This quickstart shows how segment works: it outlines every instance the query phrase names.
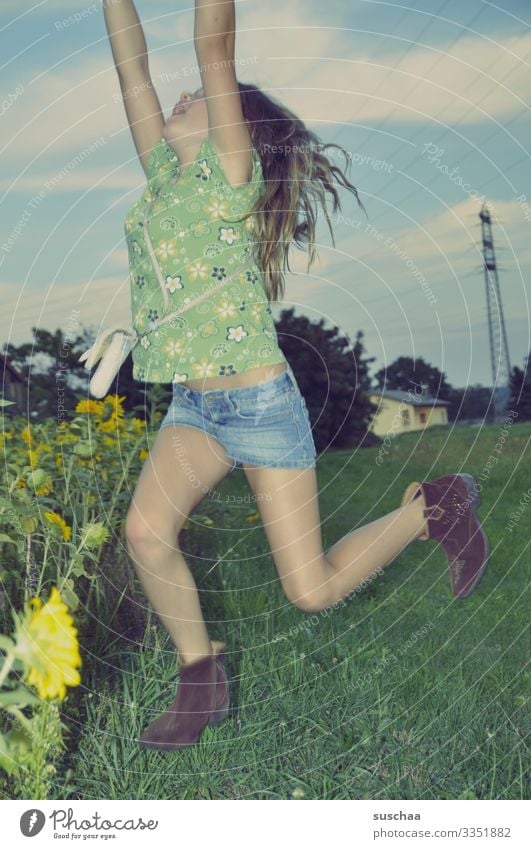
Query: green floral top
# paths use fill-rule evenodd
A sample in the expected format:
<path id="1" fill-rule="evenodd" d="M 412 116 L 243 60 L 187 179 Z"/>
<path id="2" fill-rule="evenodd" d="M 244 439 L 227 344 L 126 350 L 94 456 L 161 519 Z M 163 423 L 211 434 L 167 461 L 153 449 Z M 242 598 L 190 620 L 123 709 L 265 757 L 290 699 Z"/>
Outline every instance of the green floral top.
<path id="1" fill-rule="evenodd" d="M 133 327 L 139 335 L 149 329 L 150 324 L 212 289 L 212 294 L 161 327 L 142 337 L 133 350 L 133 379 L 144 382 L 167 383 L 240 373 L 263 365 L 284 361 L 263 283 L 263 275 L 253 256 L 253 215 L 241 223 L 236 220 L 249 211 L 265 187 L 258 152 L 254 148 L 252 181 L 238 186 L 230 185 L 208 136 L 202 142 L 196 160 L 178 172 L 178 158 L 167 142 L 162 138 L 152 151 L 147 168 L 147 185 L 141 197 L 128 211 L 125 221 L 125 232 L 129 255 Z M 160 269 L 159 276 L 151 258 L 154 254 Z"/>

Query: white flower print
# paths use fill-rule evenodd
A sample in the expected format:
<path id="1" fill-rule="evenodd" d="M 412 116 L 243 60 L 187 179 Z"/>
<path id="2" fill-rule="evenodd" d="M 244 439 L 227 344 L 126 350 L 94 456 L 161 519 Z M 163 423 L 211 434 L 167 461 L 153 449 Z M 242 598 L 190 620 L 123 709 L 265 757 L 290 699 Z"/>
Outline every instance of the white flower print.
<path id="1" fill-rule="evenodd" d="M 230 302 L 227 298 L 223 298 L 221 301 L 219 306 L 214 307 L 214 312 L 217 313 L 218 317 L 223 320 L 237 315 L 237 310 L 236 305 L 232 302 Z"/>
<path id="2" fill-rule="evenodd" d="M 176 243 L 174 239 L 170 241 L 160 240 L 155 250 L 156 255 L 160 258 L 162 262 L 167 262 L 170 257 L 175 257 L 177 252 L 176 247 Z"/>
<path id="3" fill-rule="evenodd" d="M 226 337 L 229 341 L 241 342 L 243 338 L 249 334 L 244 330 L 244 326 L 241 324 L 235 327 L 227 327 L 228 333 Z"/>
<path id="4" fill-rule="evenodd" d="M 193 280 L 200 279 L 205 280 L 208 276 L 209 266 L 201 262 L 201 260 L 197 259 L 192 263 L 186 266 L 186 270 L 189 275 Z"/>
<path id="5" fill-rule="evenodd" d="M 204 210 L 209 213 L 211 219 L 225 219 L 228 215 L 228 205 L 226 201 L 219 201 L 215 199 L 212 199 L 209 205 L 204 206 Z"/>
<path id="6" fill-rule="evenodd" d="M 196 378 L 205 377 L 211 377 L 216 376 L 217 372 L 215 363 L 211 362 L 207 359 L 203 357 L 198 364 L 194 363 L 193 367 Z"/>
<path id="7" fill-rule="evenodd" d="M 200 238 L 201 236 L 206 235 L 210 232 L 210 228 L 208 223 L 206 219 L 199 219 L 196 223 L 192 228 L 192 230 L 194 237 Z"/>
<path id="8" fill-rule="evenodd" d="M 223 241 L 230 246 L 238 239 L 239 233 L 232 227 L 227 228 L 221 227 L 219 229 L 220 234 L 219 237 L 219 241 Z"/>
<path id="9" fill-rule="evenodd" d="M 260 321 L 261 317 L 261 310 L 260 305 L 256 304 L 254 304 L 251 309 L 250 312 L 251 319 L 257 322 Z"/>
<path id="10" fill-rule="evenodd" d="M 140 343 L 142 347 L 146 350 L 149 348 L 151 343 L 148 337 L 149 336 L 142 336 L 140 340 Z"/>
<path id="11" fill-rule="evenodd" d="M 135 324 L 136 329 L 141 331 L 145 327 L 147 320 L 147 310 L 145 307 L 141 307 L 138 311 L 136 315 Z"/>
<path id="12" fill-rule="evenodd" d="M 205 158 L 199 162 L 200 168 L 200 173 L 195 176 L 199 177 L 204 180 L 208 180 L 212 173 L 212 169 L 208 166 L 208 162 Z"/>
<path id="13" fill-rule="evenodd" d="M 175 338 L 171 339 L 168 339 L 163 349 L 166 354 L 170 357 L 174 357 L 182 354 L 184 346 L 183 340 L 179 338 Z"/>
<path id="14" fill-rule="evenodd" d="M 165 281 L 165 286 L 172 295 L 177 289 L 182 289 L 183 285 L 181 281 L 181 275 L 167 275 Z"/>
<path id="15" fill-rule="evenodd" d="M 218 326 L 214 320 L 210 320 L 199 325 L 198 330 L 200 331 L 202 338 L 206 338 L 210 336 L 215 335 L 218 331 Z"/>
<path id="16" fill-rule="evenodd" d="M 173 375 L 172 383 L 178 383 L 186 381 L 188 378 L 188 374 L 186 373 L 180 374 L 176 371 Z"/>

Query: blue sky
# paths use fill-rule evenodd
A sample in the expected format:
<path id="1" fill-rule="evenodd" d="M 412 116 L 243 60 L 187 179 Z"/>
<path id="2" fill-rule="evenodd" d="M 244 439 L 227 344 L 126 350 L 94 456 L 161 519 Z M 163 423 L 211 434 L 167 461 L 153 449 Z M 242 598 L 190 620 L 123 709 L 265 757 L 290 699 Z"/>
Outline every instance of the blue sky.
<path id="1" fill-rule="evenodd" d="M 364 331 L 368 354 L 377 358 L 372 371 L 401 356 L 420 356 L 440 368 L 454 386 L 492 382 L 478 212 L 484 197 L 491 213 L 511 362 L 520 366 L 530 348 L 529 287 L 531 264 L 531 117 L 531 4 L 527 1 L 446 0 L 336 0 L 332 3 L 247 0 L 237 4 L 236 58 L 239 80 L 258 84 L 297 113 L 326 142 L 340 143 L 353 157 L 349 174 L 368 212 L 368 222 L 350 192 L 342 192 L 343 209 L 335 224 L 335 249 L 323 221 L 318 230 L 319 258 L 308 274 L 305 254 L 293 248 L 284 301 L 272 307 L 276 317 L 284 306 L 339 326 L 353 340 L 358 328 Z M 143 189 L 144 178 L 127 126 L 99 3 L 3 1 L 0 21 L 2 53 L 0 257 L 0 341 L 29 341 L 32 326 L 69 331 L 75 321 L 92 328 L 130 318 L 127 258 L 123 236 L 123 215 Z M 200 86 L 192 39 L 193 4 L 139 1 L 136 5 L 145 27 L 151 58 L 151 73 L 166 114 L 182 92 Z"/>

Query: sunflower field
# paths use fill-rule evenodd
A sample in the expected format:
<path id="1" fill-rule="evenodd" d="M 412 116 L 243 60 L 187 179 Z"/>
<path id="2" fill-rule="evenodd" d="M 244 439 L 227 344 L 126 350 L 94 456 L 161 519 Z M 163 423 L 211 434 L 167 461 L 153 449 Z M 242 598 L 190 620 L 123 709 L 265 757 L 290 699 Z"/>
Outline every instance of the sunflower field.
<path id="1" fill-rule="evenodd" d="M 123 396 L 109 395 L 102 400 L 80 400 L 72 420 L 57 424 L 53 419 L 30 425 L 22 416 L 4 417 L 0 441 L 3 462 L 0 483 L 0 647 L 2 654 L 0 672 L 0 774 L 4 798 L 47 798 L 55 770 L 54 761 L 67 746 L 68 730 L 61 718 L 61 705 L 71 688 L 80 687 L 83 666 L 79 648 L 79 626 L 84 624 L 85 611 L 98 604 L 97 568 L 102 550 L 122 516 L 125 503 L 131 498 L 124 483 L 138 474 L 142 462 L 148 455 L 146 421 L 123 413 Z"/>

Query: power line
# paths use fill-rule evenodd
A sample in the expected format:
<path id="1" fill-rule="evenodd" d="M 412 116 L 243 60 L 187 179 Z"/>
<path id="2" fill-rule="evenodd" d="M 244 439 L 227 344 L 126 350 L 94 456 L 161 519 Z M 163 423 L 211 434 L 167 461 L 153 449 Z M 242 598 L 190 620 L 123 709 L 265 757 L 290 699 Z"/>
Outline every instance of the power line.
<path id="1" fill-rule="evenodd" d="M 482 141 L 482 145 L 496 136 L 501 132 L 506 132 L 508 126 L 521 115 L 517 114 L 502 127 L 498 127 L 487 139 Z M 447 128 L 441 134 L 432 144 L 439 145 L 440 141 L 450 132 L 452 128 Z M 401 204 L 405 202 L 415 195 L 421 189 L 417 187 L 414 192 L 400 199 L 397 203 Z M 458 160 L 461 165 L 472 153 L 477 153 L 476 149 L 471 147 L 467 153 Z M 529 153 L 525 152 L 523 156 L 510 166 L 510 168 L 530 157 Z M 430 188 L 436 182 L 440 175 L 438 173 L 431 182 L 426 184 L 425 188 Z M 387 189 L 393 183 L 396 177 L 399 172 L 396 172 L 387 185 Z M 479 105 L 491 92 L 487 92 L 478 102 Z M 487 185 L 500 175 L 496 174 L 484 185 Z M 502 79 L 506 79 L 515 69 L 511 69 Z M 414 136 L 415 140 L 421 134 L 422 130 Z M 414 159 L 404 167 L 407 169 L 411 165 Z M 445 107 L 435 117 L 437 118 L 443 112 Z M 531 56 L 531 52 L 527 55 Z"/>
<path id="2" fill-rule="evenodd" d="M 500 132 L 505 131 L 510 124 L 520 116 L 517 114 L 504 125 L 504 127 L 498 127 L 494 132 L 487 140 L 487 141 L 499 134 Z M 468 29 L 473 22 L 479 17 L 484 10 L 484 8 L 482 8 L 476 12 L 465 26 L 464 30 Z M 442 140 L 453 128 L 446 128 L 433 143 L 438 145 Z M 411 194 L 397 202 L 401 204 L 415 195 L 422 188 L 417 187 Z M 389 71 L 385 78 L 372 94 L 373 97 L 380 87 L 389 77 L 398 66 L 395 66 L 395 68 Z M 386 189 L 389 189 L 400 172 L 395 171 L 395 173 L 391 178 L 386 185 Z M 369 145 L 372 137 L 380 128 L 374 128 L 370 133 L 366 141 L 366 145 Z M 412 142 L 416 139 L 424 132 L 424 128 L 421 128 L 413 137 Z M 504 76 L 500 82 L 503 82 L 510 74 L 514 72 L 514 68 L 511 68 Z M 434 117 L 435 120 L 443 113 L 446 108 L 446 104 Z M 453 49 L 463 35 L 461 32 L 454 42 L 452 47 Z M 434 179 L 428 184 L 428 188 L 432 186 L 440 176 L 437 174 Z M 490 92 L 487 92 L 477 103 L 478 105 L 483 102 Z M 462 163 L 472 152 L 472 148 L 460 161 Z M 484 72 L 480 71 L 475 77 L 474 82 L 482 76 Z M 432 23 L 433 19 L 431 19 L 424 28 L 422 32 L 425 32 L 431 22 Z M 398 146 L 391 155 L 391 159 L 400 149 Z M 439 57 L 431 70 L 443 59 Z M 527 152 L 518 162 L 523 161 L 528 156 Z M 413 45 L 412 45 L 407 49 L 405 56 L 411 50 Z M 436 11 L 436 16 L 440 13 L 442 6 Z M 388 116 L 380 122 L 382 124 L 390 117 Z M 374 222 L 378 221 L 381 215 L 372 220 Z M 407 168 L 415 160 L 413 160 L 404 167 Z M 523 59 L 524 63 L 531 53 Z M 490 179 L 489 182 L 490 183 L 496 177 Z M 518 163 L 513 163 L 511 167 Z M 419 83 L 417 85 L 413 91 L 415 90 Z M 446 5 L 444 2 L 442 5 Z M 401 62 L 404 57 L 402 57 Z"/>

